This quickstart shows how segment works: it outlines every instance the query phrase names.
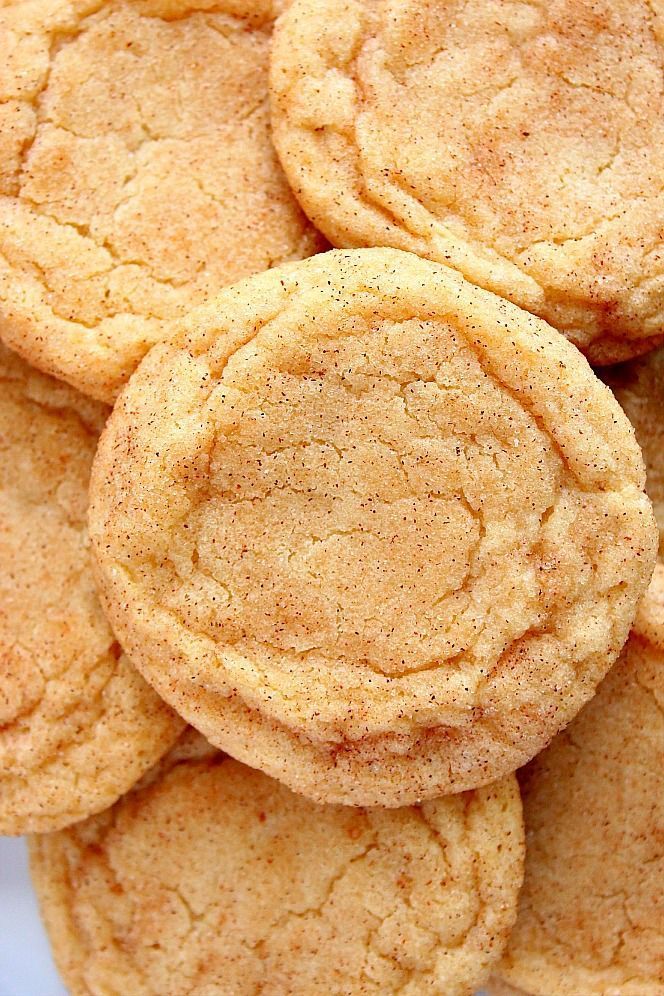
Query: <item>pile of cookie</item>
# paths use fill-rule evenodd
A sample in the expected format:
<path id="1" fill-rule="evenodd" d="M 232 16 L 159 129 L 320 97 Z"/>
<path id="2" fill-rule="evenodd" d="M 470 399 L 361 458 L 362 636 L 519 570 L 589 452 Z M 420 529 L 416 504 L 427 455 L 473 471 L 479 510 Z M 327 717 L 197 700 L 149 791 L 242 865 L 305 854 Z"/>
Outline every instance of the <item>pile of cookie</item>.
<path id="1" fill-rule="evenodd" d="M 486 985 L 494 996 L 655 996 L 664 994 L 664 321 L 664 8 L 646 0 L 4 0 L 0 6 L 0 833 L 30 835 L 32 876 L 62 979 L 75 996 L 466 995 Z"/>

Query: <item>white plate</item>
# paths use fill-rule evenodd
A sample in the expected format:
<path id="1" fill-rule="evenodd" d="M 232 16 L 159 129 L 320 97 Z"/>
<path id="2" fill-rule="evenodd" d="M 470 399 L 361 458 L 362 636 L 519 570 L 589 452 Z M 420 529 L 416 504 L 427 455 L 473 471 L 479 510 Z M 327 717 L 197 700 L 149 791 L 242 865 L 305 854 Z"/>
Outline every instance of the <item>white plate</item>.
<path id="1" fill-rule="evenodd" d="M 32 889 L 28 870 L 27 851 L 23 839 L 0 837 L 0 996 L 67 996 L 52 961 L 46 935 L 40 920 L 37 903 Z"/>

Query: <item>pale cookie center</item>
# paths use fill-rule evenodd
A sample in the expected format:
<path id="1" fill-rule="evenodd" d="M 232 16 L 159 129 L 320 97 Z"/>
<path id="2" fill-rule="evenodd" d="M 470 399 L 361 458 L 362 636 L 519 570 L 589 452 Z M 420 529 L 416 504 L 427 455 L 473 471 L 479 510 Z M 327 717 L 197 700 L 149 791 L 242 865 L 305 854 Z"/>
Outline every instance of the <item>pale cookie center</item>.
<path id="1" fill-rule="evenodd" d="M 113 637 L 101 613 L 94 588 L 85 536 L 86 487 L 97 435 L 58 396 L 55 387 L 41 404 L 24 383 L 14 383 L 4 375 L 7 362 L 3 354 L 0 358 L 0 630 L 0 780 L 25 776 L 26 772 L 35 772 L 73 741 L 82 743 L 87 727 L 81 724 L 74 730 L 76 708 L 84 714 L 90 730 L 104 707 L 103 691 L 117 668 L 117 659 L 111 647 Z"/>
<path id="2" fill-rule="evenodd" d="M 248 348 L 230 363 L 210 401 L 216 428 L 208 463 L 209 490 L 180 524 L 170 546 L 171 570 L 163 578 L 165 604 L 180 615 L 186 627 L 254 658 L 296 655 L 302 669 L 322 666 L 340 678 L 339 665 L 398 677 L 444 664 L 494 658 L 547 613 L 546 583 L 539 575 L 538 543 L 542 520 L 560 497 L 561 462 L 552 445 L 528 413 L 484 372 L 472 350 L 446 325 L 412 320 L 397 324 L 385 322 L 361 333 L 269 355 Z"/>
<path id="3" fill-rule="evenodd" d="M 479 232 L 483 241 L 516 261 L 526 249 L 533 253 L 520 261 L 538 278 L 540 241 L 558 244 L 594 233 L 636 199 L 662 195 L 664 168 L 663 79 L 662 44 L 654 32 L 652 11 L 642 2 L 580 3 L 576 2 L 491 4 L 483 0 L 439 4 L 413 0 L 407 3 L 384 3 L 377 37 L 367 29 L 353 70 L 359 111 L 356 136 L 368 194 L 400 214 L 404 207 L 417 224 L 417 203 L 458 235 Z"/>
<path id="4" fill-rule="evenodd" d="M 626 357 L 635 348 L 616 341 L 660 336 L 662 323 L 661 221 L 664 209 L 664 17 L 643 0 L 567 0 L 493 3 L 488 0 L 374 0 L 329 0 L 293 7 L 277 40 L 273 81 L 275 132 L 280 153 L 309 213 L 337 245 L 393 244 L 454 266 L 474 283 L 500 294 L 550 322 L 601 363 Z"/>
<path id="5" fill-rule="evenodd" d="M 177 767 L 117 815 L 117 823 L 105 833 L 100 828 L 89 851 L 75 839 L 81 888 L 70 899 L 75 917 L 83 907 L 98 912 L 102 905 L 110 927 L 129 921 L 138 943 L 118 946 L 121 970 L 142 972 L 156 991 L 176 985 L 223 957 L 223 976 L 232 991 L 275 990 L 265 979 L 275 975 L 300 992 L 324 992 L 330 984 L 329 959 L 318 966 L 317 950 L 343 945 L 342 975 L 344 989 L 365 983 L 368 962 L 376 992 L 398 992 L 413 973 L 427 987 L 444 972 L 454 977 L 456 951 L 476 957 L 473 927 L 485 921 L 484 878 L 489 869 L 477 853 L 489 815 L 495 815 L 499 836 L 508 839 L 498 801 L 462 796 L 419 808 L 369 811 L 347 807 L 317 807 L 273 782 L 232 762 Z M 92 927 L 86 963 L 102 976 L 109 929 L 102 935 Z M 303 953 L 307 974 L 302 984 L 302 966 L 292 976 L 293 950 Z M 164 963 L 164 955 L 180 952 L 173 977 L 173 965 Z M 490 866 L 502 883 L 505 862 Z M 166 857 L 155 875 L 156 846 Z M 154 917 L 154 909 L 168 910 L 167 923 Z M 218 818 L 218 806 L 223 805 L 224 821 Z M 159 841 L 154 828 L 165 827 Z M 213 937 L 215 958 L 208 957 Z M 232 922 L 234 931 L 218 929 Z M 161 958 L 149 957 L 156 947 Z"/>
<path id="6" fill-rule="evenodd" d="M 524 784 L 524 799 L 530 846 L 520 919 L 512 936 L 510 957 L 517 979 L 537 960 L 560 978 L 563 972 L 569 985 L 585 991 L 584 983 L 595 992 L 617 991 L 634 979 L 641 980 L 634 992 L 657 992 L 647 987 L 645 980 L 663 978 L 661 918 L 656 911 L 661 893 L 662 842 L 657 829 L 662 813 L 662 782 L 661 759 L 664 729 L 661 701 L 664 648 L 650 645 L 634 634 L 593 701 L 530 769 Z M 578 912 L 570 919 L 570 908 Z"/>
<path id="7" fill-rule="evenodd" d="M 49 307 L 61 318 L 93 327 L 107 318 L 126 314 L 166 320 L 225 285 L 297 252 L 306 227 L 278 166 L 269 138 L 267 102 L 267 66 L 270 23 L 259 29 L 217 10 L 191 12 L 181 3 L 172 20 L 147 15 L 138 3 L 102 3 L 100 10 L 62 31 L 28 33 L 16 42 L 13 88 L 18 93 L 14 117 L 7 124 L 22 151 L 18 159 L 8 155 L 0 166 L 0 191 L 12 196 L 0 200 L 1 252 L 13 268 L 36 278 L 46 291 Z"/>

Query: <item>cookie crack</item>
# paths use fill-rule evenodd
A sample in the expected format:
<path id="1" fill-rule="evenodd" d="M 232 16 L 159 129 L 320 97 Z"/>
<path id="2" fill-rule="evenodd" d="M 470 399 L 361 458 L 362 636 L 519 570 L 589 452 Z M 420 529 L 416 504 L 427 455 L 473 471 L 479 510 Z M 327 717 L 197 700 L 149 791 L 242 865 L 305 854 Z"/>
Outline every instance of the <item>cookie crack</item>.
<path id="1" fill-rule="evenodd" d="M 552 238 L 508 253 L 498 247 L 496 242 L 483 233 L 481 240 L 475 227 L 457 206 L 458 217 L 465 229 L 465 235 L 457 235 L 428 208 L 412 186 L 407 187 L 398 170 L 384 170 L 373 179 L 368 174 L 359 125 L 363 114 L 371 112 L 370 96 L 365 87 L 358 66 L 362 53 L 381 44 L 376 29 L 364 24 L 360 41 L 355 42 L 354 51 L 345 57 L 336 53 L 325 68 L 343 73 L 353 84 L 359 101 L 350 124 L 343 127 L 353 132 L 353 141 L 347 141 L 347 150 L 356 170 L 356 196 L 384 219 L 401 246 L 435 258 L 439 255 L 434 244 L 435 239 L 442 238 L 448 246 L 445 257 L 451 261 L 461 253 L 486 262 L 491 253 L 506 266 L 512 267 L 531 285 L 524 290 L 525 298 L 536 296 L 526 306 L 534 313 L 547 315 L 550 308 L 556 309 L 559 305 L 555 287 L 548 287 L 541 278 L 536 278 L 523 256 L 537 245 L 563 248 L 569 242 L 578 242 L 583 236 Z M 579 328 L 578 321 L 570 317 L 566 326 L 567 333 L 597 337 L 603 322 L 600 301 L 597 312 L 590 329 Z M 389 202 L 389 187 L 399 192 L 399 198 L 416 206 L 415 217 L 406 210 L 398 210 Z M 493 275 L 474 272 L 473 281 L 489 289 L 496 289 Z M 280 98 L 291 104 L 298 79 L 280 91 Z M 588 88 L 621 100 L 619 95 L 579 80 L 578 89 Z M 636 330 L 626 331 L 618 337 L 614 329 L 613 340 L 619 342 L 630 336 L 636 337 Z M 606 215 L 605 211 L 592 222 L 591 231 L 604 224 Z M 567 86 L 577 89 L 577 82 L 563 74 L 558 77 Z M 635 198 L 637 203 L 660 195 L 664 188 L 660 187 L 653 194 Z M 656 28 L 652 20 L 654 8 L 649 4 L 651 15 L 651 35 L 658 44 Z M 314 134 L 314 127 L 309 124 L 299 124 L 291 126 Z M 333 131 L 342 132 L 338 126 L 325 124 L 318 132 Z M 512 53 L 519 56 L 522 44 L 512 42 Z M 552 320 L 559 329 L 565 316 L 557 315 Z M 598 168 L 598 177 L 611 166 L 606 162 Z M 579 293 L 580 302 L 587 306 L 587 295 Z M 618 155 L 624 143 L 619 140 L 614 156 Z M 623 105 L 635 113 L 626 96 Z M 480 244 L 475 246 L 469 240 L 469 236 Z M 392 77 L 397 85 L 399 80 L 392 71 Z M 453 195 L 449 204 L 455 205 L 456 199 Z"/>

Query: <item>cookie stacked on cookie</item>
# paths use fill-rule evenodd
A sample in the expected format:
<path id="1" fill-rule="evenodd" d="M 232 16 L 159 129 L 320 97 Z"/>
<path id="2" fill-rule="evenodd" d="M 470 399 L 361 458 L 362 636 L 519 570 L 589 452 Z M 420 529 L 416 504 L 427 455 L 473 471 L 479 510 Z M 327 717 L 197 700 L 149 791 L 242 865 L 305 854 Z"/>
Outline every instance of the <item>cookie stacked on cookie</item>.
<path id="1" fill-rule="evenodd" d="M 0 35 L 7 60 L 0 79 L 0 302 L 3 340 L 32 363 L 109 404 L 146 351 L 166 334 L 169 322 L 232 281 L 284 261 L 310 255 L 322 247 L 321 239 L 302 215 L 278 165 L 270 138 L 267 75 L 271 26 L 280 6 L 267 0 L 72 0 L 13 0 L 0 7 Z"/>
<path id="2" fill-rule="evenodd" d="M 658 679 L 664 622 L 660 564 L 651 584 L 662 522 L 664 281 L 663 19 L 645 0 L 539 4 L 418 0 L 7 0 L 0 12 L 0 244 L 0 512 L 0 833 L 31 833 L 32 874 L 60 973 L 75 996 L 466 994 L 482 986 L 536 996 L 664 994 L 659 897 L 664 888 L 658 759 L 663 751 Z"/>
<path id="3" fill-rule="evenodd" d="M 664 870 L 661 835 L 664 818 L 664 779 L 660 765 L 664 751 L 664 566 L 659 564 L 620 659 L 601 686 L 595 698 L 545 752 L 524 769 L 520 777 L 528 836 L 526 872 L 517 922 L 500 969 L 502 980 L 494 983 L 491 993 L 563 994 L 619 992 L 628 996 L 662 993 L 662 877 Z"/>
<path id="4" fill-rule="evenodd" d="M 215 744 L 320 802 L 394 806 L 485 785 L 529 760 L 581 708 L 620 651 L 653 567 L 655 532 L 639 451 L 626 417 L 576 349 L 548 326 L 438 265 L 394 249 L 327 253 L 236 285 L 184 320 L 141 366 L 116 405 L 98 450 L 92 482 L 91 533 L 106 610 L 130 657 L 161 695 Z"/>
<path id="5" fill-rule="evenodd" d="M 106 813 L 61 833 L 34 838 L 30 847 L 33 875 L 62 976 L 73 993 L 257 992 L 299 994 L 441 992 L 460 994 L 483 982 L 513 923 L 515 899 L 522 877 L 523 849 L 521 812 L 517 785 L 512 776 L 486 789 L 395 810 L 318 806 L 273 780 L 213 750 L 202 738 L 187 735 L 142 784 Z"/>
<path id="6" fill-rule="evenodd" d="M 90 466 L 108 410 L 65 385 L 45 377 L 0 345 L 0 660 L 0 834 L 52 831 L 107 808 L 139 779 L 176 740 L 184 724 L 132 667 L 105 619 L 94 584 L 86 520 Z"/>
<path id="7" fill-rule="evenodd" d="M 272 60 L 274 142 L 292 186 L 306 212 L 336 246 L 393 245 L 454 266 L 472 281 L 543 317 L 580 347 L 593 363 L 613 363 L 645 352 L 664 340 L 662 222 L 664 215 L 664 91 L 662 87 L 663 10 L 648 0 L 555 0 L 549 3 L 500 3 L 484 0 L 295 0 L 279 24 Z"/>

